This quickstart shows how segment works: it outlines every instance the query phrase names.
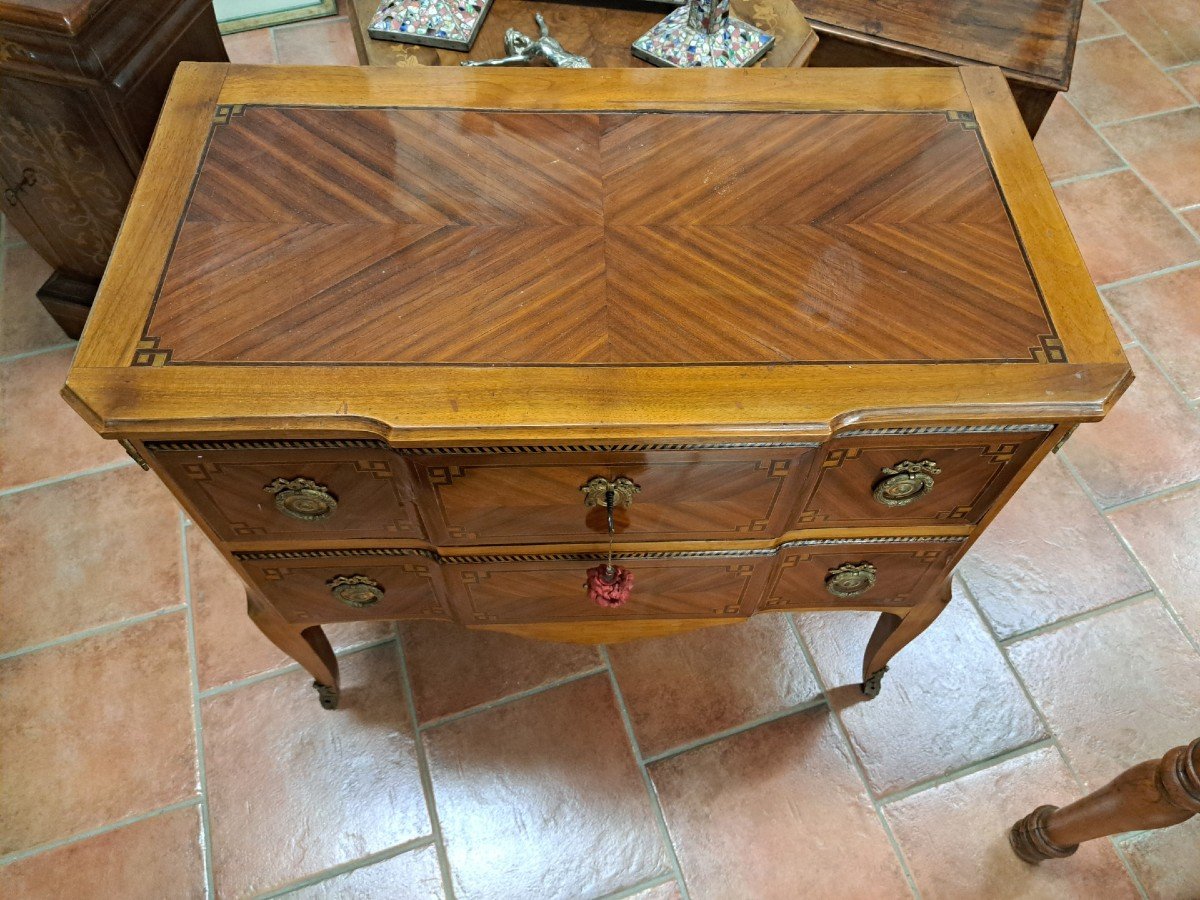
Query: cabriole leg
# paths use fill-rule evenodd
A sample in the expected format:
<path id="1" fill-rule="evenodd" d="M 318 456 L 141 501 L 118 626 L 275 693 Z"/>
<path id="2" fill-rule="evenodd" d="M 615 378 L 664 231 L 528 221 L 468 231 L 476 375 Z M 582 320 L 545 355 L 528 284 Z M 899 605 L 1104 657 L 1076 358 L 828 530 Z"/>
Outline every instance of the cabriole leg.
<path id="1" fill-rule="evenodd" d="M 265 636 L 312 675 L 321 706 L 326 709 L 337 709 L 340 697 L 338 663 L 329 641 L 320 626 L 300 627 L 285 621 L 269 607 L 258 601 L 248 590 L 247 601 L 249 616 Z"/>
<path id="2" fill-rule="evenodd" d="M 867 647 L 864 657 L 862 691 L 869 698 L 877 696 L 880 690 L 883 676 L 887 670 L 889 661 L 904 647 L 923 632 L 937 617 L 949 602 L 951 594 L 951 584 L 948 579 L 932 597 L 920 603 L 903 615 L 888 613 L 881 614 Z"/>

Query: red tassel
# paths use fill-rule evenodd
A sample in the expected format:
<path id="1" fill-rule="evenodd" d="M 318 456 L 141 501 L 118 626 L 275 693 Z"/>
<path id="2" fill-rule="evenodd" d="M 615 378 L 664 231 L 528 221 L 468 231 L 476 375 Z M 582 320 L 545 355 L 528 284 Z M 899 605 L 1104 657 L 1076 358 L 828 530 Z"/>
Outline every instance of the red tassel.
<path id="1" fill-rule="evenodd" d="M 633 573 L 621 566 L 613 566 L 610 574 L 606 566 L 601 565 L 587 570 L 587 578 L 586 585 L 590 599 L 599 606 L 613 608 L 621 606 L 630 599 L 634 578 Z"/>

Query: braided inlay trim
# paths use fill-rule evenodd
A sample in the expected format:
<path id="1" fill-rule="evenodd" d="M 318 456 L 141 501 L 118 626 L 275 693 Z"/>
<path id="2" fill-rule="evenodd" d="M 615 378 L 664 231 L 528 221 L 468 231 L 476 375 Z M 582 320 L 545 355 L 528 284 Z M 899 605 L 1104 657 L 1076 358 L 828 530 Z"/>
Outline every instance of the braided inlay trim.
<path id="1" fill-rule="evenodd" d="M 393 448 L 381 441 L 340 439 L 315 440 L 258 440 L 146 442 L 147 448 L 162 452 L 212 451 L 227 450 L 324 449 L 357 449 L 366 448 L 389 449 L 401 455 L 490 455 L 512 453 L 578 452 L 630 452 L 741 449 L 813 448 L 820 446 L 820 442 L 716 443 L 669 443 L 554 445 L 490 446 Z"/>
<path id="2" fill-rule="evenodd" d="M 1000 433 L 1045 432 L 1052 431 L 1055 426 L 1042 424 L 1014 424 L 1010 425 L 948 426 L 935 426 L 896 428 L 857 429 L 838 432 L 834 437 L 890 435 L 949 434 Z"/>
<path id="3" fill-rule="evenodd" d="M 384 442 L 369 440 L 330 439 L 328 440 L 257 440 L 145 442 L 145 446 L 154 451 L 165 452 L 212 451 L 229 450 L 270 450 L 285 449 L 289 450 L 332 449 L 388 449 Z"/>
<path id="4" fill-rule="evenodd" d="M 391 556 L 395 557 L 418 556 L 446 565 L 481 563 L 536 561 L 590 561 L 606 559 L 607 553 L 600 551 L 588 551 L 539 554 L 508 553 L 445 556 L 435 551 L 415 548 L 351 548 L 307 551 L 235 551 L 233 556 L 244 561 L 286 560 Z M 834 545 L 960 543 L 966 540 L 966 536 L 948 536 L 944 537 L 899 537 L 797 540 L 786 542 L 774 548 L 735 550 L 653 551 L 615 551 L 612 558 L 626 560 L 761 557 L 775 556 L 781 551 L 797 547 Z"/>

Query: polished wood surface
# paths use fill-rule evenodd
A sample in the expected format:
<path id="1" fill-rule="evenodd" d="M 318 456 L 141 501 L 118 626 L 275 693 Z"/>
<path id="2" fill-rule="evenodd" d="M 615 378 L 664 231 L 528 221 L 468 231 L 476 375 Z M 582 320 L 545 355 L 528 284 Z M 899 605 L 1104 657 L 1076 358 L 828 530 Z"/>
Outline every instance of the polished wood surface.
<path id="1" fill-rule="evenodd" d="M 471 50 L 463 52 L 371 39 L 366 30 L 379 5 L 378 0 L 348 0 L 348 10 L 361 64 L 378 66 L 457 65 L 462 61 L 507 57 L 503 36 L 510 27 L 529 35 L 536 33 L 533 15 L 541 12 L 555 38 L 569 51 L 587 57 L 594 68 L 650 66 L 631 54 L 631 43 L 664 18 L 671 8 L 661 3 L 615 0 L 588 2 L 577 0 L 552 0 L 531 4 L 530 0 L 494 0 Z M 768 67 L 804 66 L 818 43 L 816 35 L 791 0 L 731 0 L 731 14 L 776 36 L 775 44 L 758 66 Z"/>
<path id="2" fill-rule="evenodd" d="M 71 35 L 77 35 L 94 15 L 114 0 L 1 0 L 0 5 L 0 21 L 51 31 L 56 31 Z"/>
<path id="3" fill-rule="evenodd" d="M 319 624 L 368 618 L 436 618 L 556 640 L 602 641 L 669 633 L 771 610 L 873 610 L 882 613 L 864 658 L 864 691 L 877 693 L 885 665 L 944 609 L 952 567 L 1037 463 L 1075 423 L 1102 418 L 1129 382 L 1131 373 L 997 69 L 691 71 L 637 69 L 477 71 L 443 67 L 306 69 L 188 66 L 181 70 L 63 394 L 103 434 L 120 438 L 159 475 L 249 584 L 249 612 L 262 631 L 314 675 L 326 705 L 336 705 L 336 665 Z M 607 560 L 607 517 L 582 501 L 587 480 L 621 476 L 641 487 L 630 507 L 614 510 L 613 561 L 635 576 L 629 602 L 610 610 L 588 601 L 585 572 Z M 933 478 L 911 504 L 882 504 L 876 491 L 907 463 Z"/>
<path id="4" fill-rule="evenodd" d="M 1068 361 L 1026 266 L 973 122 L 941 114 L 558 114 L 249 107 L 217 124 L 149 322 L 136 364 L 232 363 L 669 364 L 747 362 Z M 223 292 L 237 293 L 244 301 L 231 311 Z M 461 311 L 451 322 L 443 313 L 450 303 Z"/>
<path id="5" fill-rule="evenodd" d="M 727 366 L 571 366 L 561 367 L 296 365 L 267 379 L 247 365 L 222 366 L 219 378 L 204 365 L 160 365 L 166 354 L 141 343 L 174 234 L 157 223 L 181 219 L 217 106 L 256 103 L 415 107 L 642 108 L 822 111 L 832 109 L 973 110 L 964 81 L 973 70 L 846 71 L 810 70 L 667 72 L 656 70 L 512 70 L 485 72 L 447 68 L 294 70 L 194 66 L 181 73 L 160 152 L 131 212 L 130 224 L 102 293 L 94 339 L 85 334 L 70 381 L 69 399 L 102 431 L 174 436 L 183 425 L 196 434 L 266 431 L 375 435 L 393 443 L 422 444 L 505 439 L 522 441 L 556 427 L 556 437 L 652 438 L 696 435 L 706 422 L 721 422 L 723 435 L 764 438 L 800 428 L 822 438 L 833 428 L 885 418 L 874 411 L 897 406 L 896 386 L 902 383 L 907 422 L 1006 421 L 1009 404 L 1023 404 L 1026 421 L 1099 418 L 1123 388 L 1130 373 L 1044 176 L 997 75 L 983 70 L 971 78 L 980 102 L 973 109 L 997 180 L 1010 197 L 1009 212 L 1069 362 L 1037 362 L 1029 345 L 1021 363 L 746 366 L 732 380 Z M 306 330 L 295 345 L 320 344 L 321 336 Z M 269 421 L 254 422 L 263 407 L 273 410 Z M 856 397 L 852 414 L 842 398 Z"/>
<path id="6" fill-rule="evenodd" d="M 842 437 L 825 445 L 806 504 L 801 507 L 794 523 L 795 528 L 825 525 L 881 526 L 903 522 L 913 525 L 979 521 L 1014 472 L 1022 467 L 1051 429 L 1038 430 L 979 433 L 973 441 L 963 435 L 906 435 Z M 931 462 L 937 470 L 931 490 L 901 506 L 887 506 L 874 496 L 874 489 L 892 473 L 884 471 L 905 462 Z"/>
<path id="7" fill-rule="evenodd" d="M 227 60 L 209 0 L 161 4 L 122 0 L 6 0 L 0 3 L 0 181 L 7 192 L 3 211 L 23 237 L 57 271 L 38 293 L 45 307 L 69 335 L 78 338 L 106 264 L 176 64 L 182 60 Z"/>
<path id="8" fill-rule="evenodd" d="M 985 3 L 968 0 L 882 0 L 866 3 L 856 0 L 794 0 L 821 39 L 809 62 L 815 66 L 854 66 L 959 65 L 982 64 L 1003 68 L 1031 135 L 1035 133 L 1056 93 L 1068 89 L 1083 0 L 995 0 Z"/>
<path id="9" fill-rule="evenodd" d="M 1073 855 L 1081 842 L 1125 832 L 1163 828 L 1180 824 L 1200 813 L 1200 737 L 1188 744 L 1171 749 L 1159 760 L 1146 761 L 1127 770 L 1099 789 L 1062 808 L 1050 805 L 1040 806 L 1010 829 L 1010 845 L 1022 860 L 1031 863 Z"/>
<path id="10" fill-rule="evenodd" d="M 425 538 L 414 501 L 412 483 L 403 460 L 383 448 L 369 446 L 353 449 L 311 447 L 299 452 L 283 447 L 248 450 L 174 450 L 156 447 L 151 451 L 169 478 L 183 486 L 202 515 L 216 526 L 224 540 L 258 542 L 274 539 L 318 539 Z M 280 510 L 269 488 L 275 481 L 305 478 L 329 492 L 337 505 L 328 518 L 315 520 L 296 519 Z"/>

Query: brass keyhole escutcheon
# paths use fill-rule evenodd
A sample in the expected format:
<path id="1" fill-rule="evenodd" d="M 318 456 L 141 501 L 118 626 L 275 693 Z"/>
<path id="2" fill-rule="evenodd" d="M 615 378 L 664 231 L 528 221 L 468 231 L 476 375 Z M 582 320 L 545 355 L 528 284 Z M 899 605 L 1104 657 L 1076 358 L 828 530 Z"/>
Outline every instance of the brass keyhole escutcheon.
<path id="1" fill-rule="evenodd" d="M 363 608 L 371 606 L 377 603 L 383 598 L 384 590 L 379 583 L 365 576 L 359 575 L 351 576 L 338 576 L 327 582 L 334 597 L 343 603 L 354 608 Z"/>
<path id="2" fill-rule="evenodd" d="M 329 518 L 337 508 L 337 501 L 326 487 L 306 478 L 285 479 L 279 477 L 265 487 L 266 491 L 275 495 L 275 505 L 278 510 L 289 517 L 303 521 L 315 521 Z"/>
<path id="3" fill-rule="evenodd" d="M 611 481 L 603 477 L 598 476 L 591 479 L 579 489 L 585 494 L 584 501 L 586 506 L 591 507 L 609 505 L 608 494 L 612 492 L 612 507 L 627 508 L 631 506 L 634 496 L 641 491 L 640 487 L 627 477 L 620 476 Z"/>
<path id="4" fill-rule="evenodd" d="M 934 487 L 934 476 L 942 473 L 936 463 L 930 460 L 915 462 L 906 460 L 882 469 L 883 478 L 875 485 L 873 493 L 874 499 L 884 505 L 892 507 L 902 507 L 928 494 Z"/>
<path id="5" fill-rule="evenodd" d="M 847 563 L 830 570 L 825 580 L 826 589 L 833 595 L 840 598 L 852 598 L 861 595 L 876 584 L 876 570 L 874 566 L 868 563 L 861 563 L 857 564 Z"/>

